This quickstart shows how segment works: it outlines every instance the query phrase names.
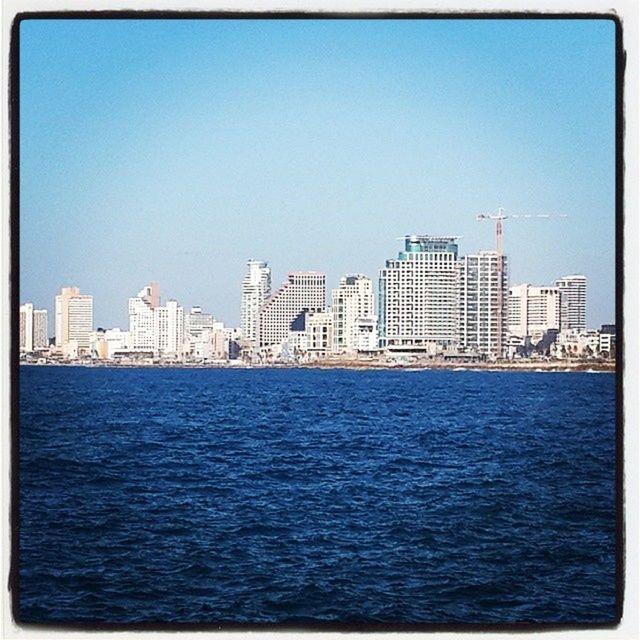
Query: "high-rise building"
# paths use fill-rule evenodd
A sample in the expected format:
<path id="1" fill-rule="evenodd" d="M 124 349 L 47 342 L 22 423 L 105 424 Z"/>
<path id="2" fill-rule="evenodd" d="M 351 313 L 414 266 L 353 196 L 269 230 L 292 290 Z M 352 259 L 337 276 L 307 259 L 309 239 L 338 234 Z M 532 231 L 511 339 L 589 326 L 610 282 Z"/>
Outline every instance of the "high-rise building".
<path id="1" fill-rule="evenodd" d="M 154 352 L 160 355 L 177 354 L 182 351 L 184 324 L 184 314 L 183 307 L 179 306 L 176 300 L 168 300 L 165 306 L 158 306 L 153 309 L 154 321 L 153 329 L 154 333 Z"/>
<path id="2" fill-rule="evenodd" d="M 43 349 L 47 348 L 49 345 L 48 328 L 48 314 L 47 310 L 43 309 L 41 310 L 33 310 L 33 346 L 34 350 Z"/>
<path id="3" fill-rule="evenodd" d="M 333 340 L 332 351 L 337 352 L 352 352 L 358 350 L 360 344 L 361 333 L 358 328 L 358 320 L 365 319 L 375 322 L 373 282 L 365 275 L 350 275 L 341 278 L 339 287 L 332 290 L 332 302 L 331 306 L 333 318 Z"/>
<path id="4" fill-rule="evenodd" d="M 586 330 L 586 289 L 587 283 L 585 275 L 570 275 L 558 279 L 555 283 L 560 292 L 561 300 L 561 309 L 560 316 L 561 330 L 573 329 Z"/>
<path id="5" fill-rule="evenodd" d="M 243 337 L 250 345 L 255 345 L 257 340 L 257 328 L 258 316 L 261 308 L 271 294 L 271 272 L 266 262 L 252 260 L 248 260 L 248 271 L 243 280 L 242 287 L 241 312 L 241 328 L 243 333 Z"/>
<path id="6" fill-rule="evenodd" d="M 295 320 L 305 311 L 324 311 L 326 292 L 326 275 L 314 272 L 294 272 L 288 274 L 288 279 L 262 306 L 258 315 L 257 332 L 258 337 L 257 342 L 258 347 L 279 346 L 288 339 L 290 329 Z"/>
<path id="7" fill-rule="evenodd" d="M 511 335 L 521 338 L 530 337 L 536 341 L 540 339 L 544 333 L 553 329 L 560 330 L 561 298 L 558 287 L 552 286 L 533 286 L 528 283 L 510 287 L 508 301 L 508 330 Z"/>
<path id="8" fill-rule="evenodd" d="M 27 303 L 20 305 L 19 315 L 19 348 L 20 352 L 27 353 L 34 351 L 33 338 L 34 310 L 32 303 Z"/>
<path id="9" fill-rule="evenodd" d="M 88 351 L 90 344 L 90 335 L 93 330 L 93 296 L 80 293 L 79 287 L 63 287 L 60 294 L 55 297 L 55 327 L 56 331 L 55 340 L 56 346 L 63 347 L 72 343 L 77 344 L 78 349 Z"/>
<path id="10" fill-rule="evenodd" d="M 149 352 L 153 351 L 155 347 L 154 328 L 154 309 L 160 305 L 159 286 L 157 283 L 152 283 L 142 288 L 135 297 L 129 298 L 128 304 L 130 344 L 132 351 L 145 351 Z"/>
<path id="11" fill-rule="evenodd" d="M 458 248 L 456 236 L 411 235 L 404 238 L 405 246 L 396 259 L 387 260 L 385 268 L 380 270 L 379 280 L 378 319 L 379 342 L 381 347 L 393 350 L 420 351 L 433 353 L 456 344 L 458 332 Z"/>
<path id="12" fill-rule="evenodd" d="M 506 333 L 508 273 L 506 256 L 502 256 L 503 265 L 500 277 L 498 252 L 492 251 L 482 251 L 477 254 L 462 256 L 459 262 L 459 349 L 496 357 L 503 357 L 506 344 Z M 498 312 L 502 304 L 502 313 Z"/>

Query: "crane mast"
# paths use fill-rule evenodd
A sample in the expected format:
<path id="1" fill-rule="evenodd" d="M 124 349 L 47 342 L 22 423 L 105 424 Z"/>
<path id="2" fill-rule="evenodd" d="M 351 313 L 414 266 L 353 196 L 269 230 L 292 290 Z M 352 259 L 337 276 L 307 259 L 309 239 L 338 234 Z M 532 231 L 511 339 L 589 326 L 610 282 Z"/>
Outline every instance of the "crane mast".
<path id="1" fill-rule="evenodd" d="M 504 275 L 505 271 L 504 266 L 503 239 L 503 221 L 509 218 L 545 218 L 566 217 L 566 215 L 546 214 L 516 214 L 504 215 L 504 208 L 498 208 L 497 214 L 476 214 L 476 220 L 495 220 L 495 236 L 497 260 L 497 269 L 498 281 L 497 298 L 496 321 L 497 326 L 496 343 L 496 351 L 498 359 L 503 356 L 504 299 Z"/>

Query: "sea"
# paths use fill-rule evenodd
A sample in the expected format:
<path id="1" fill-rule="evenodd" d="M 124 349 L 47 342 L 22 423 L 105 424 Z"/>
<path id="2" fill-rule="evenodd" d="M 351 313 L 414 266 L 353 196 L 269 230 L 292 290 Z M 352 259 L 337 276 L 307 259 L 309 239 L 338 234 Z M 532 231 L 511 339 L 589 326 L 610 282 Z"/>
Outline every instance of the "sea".
<path id="1" fill-rule="evenodd" d="M 421 370 L 219 369 L 24 366 L 20 367 L 18 583 L 14 615 L 22 623 L 97 625 L 104 624 L 300 625 L 517 624 L 612 624 L 616 619 L 615 376 L 609 373 Z"/>

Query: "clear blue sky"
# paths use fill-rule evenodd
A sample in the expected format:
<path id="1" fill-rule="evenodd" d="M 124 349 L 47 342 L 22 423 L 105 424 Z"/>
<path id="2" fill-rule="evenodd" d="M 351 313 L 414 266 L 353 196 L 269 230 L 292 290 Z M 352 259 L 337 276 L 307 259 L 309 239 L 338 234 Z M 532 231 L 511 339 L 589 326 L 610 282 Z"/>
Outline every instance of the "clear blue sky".
<path id="1" fill-rule="evenodd" d="M 345 273 L 364 273 L 372 277 L 400 248 L 398 237 L 407 233 L 461 234 L 461 253 L 494 248 L 494 224 L 475 221 L 475 214 L 504 207 L 507 213 L 561 212 L 569 217 L 555 220 L 512 220 L 505 223 L 505 250 L 510 259 L 511 283 L 548 284 L 563 274 L 582 273 L 588 277 L 588 325 L 614 321 L 615 142 L 614 133 L 615 68 L 614 25 L 611 21 L 546 20 L 470 21 L 316 21 L 246 20 L 176 21 L 32 20 L 21 23 L 20 89 L 21 93 L 21 299 L 52 310 L 54 296 L 62 285 L 77 285 L 94 296 L 95 326 L 127 326 L 127 300 L 151 279 L 160 282 L 162 298 L 174 297 L 187 308 L 197 303 L 230 326 L 239 324 L 240 285 L 248 258 L 268 260 L 276 288 L 290 270 L 324 270 L 331 289 Z"/>

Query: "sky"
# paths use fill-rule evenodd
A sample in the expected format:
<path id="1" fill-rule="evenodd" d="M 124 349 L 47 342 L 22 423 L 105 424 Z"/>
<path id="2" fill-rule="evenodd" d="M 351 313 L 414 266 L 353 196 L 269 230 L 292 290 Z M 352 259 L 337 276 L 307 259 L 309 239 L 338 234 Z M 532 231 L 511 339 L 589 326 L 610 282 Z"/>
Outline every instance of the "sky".
<path id="1" fill-rule="evenodd" d="M 592 327 L 615 321 L 615 28 L 607 20 L 31 20 L 20 25 L 20 300 L 49 310 L 52 330 L 53 300 L 61 286 L 77 286 L 94 296 L 94 326 L 127 328 L 127 300 L 150 281 L 159 281 L 162 300 L 176 299 L 187 309 L 196 304 L 233 327 L 239 325 L 241 284 L 248 258 L 268 261 L 275 290 L 291 271 L 310 270 L 326 272 L 328 291 L 347 273 L 361 273 L 377 280 L 378 270 L 401 249 L 400 237 L 410 233 L 459 235 L 460 254 L 495 249 L 493 222 L 476 220 L 477 213 L 558 214 L 567 217 L 506 220 L 504 245 L 509 261 L 510 283 L 552 284 L 557 277 L 578 273 L 588 277 L 587 324 Z"/>

